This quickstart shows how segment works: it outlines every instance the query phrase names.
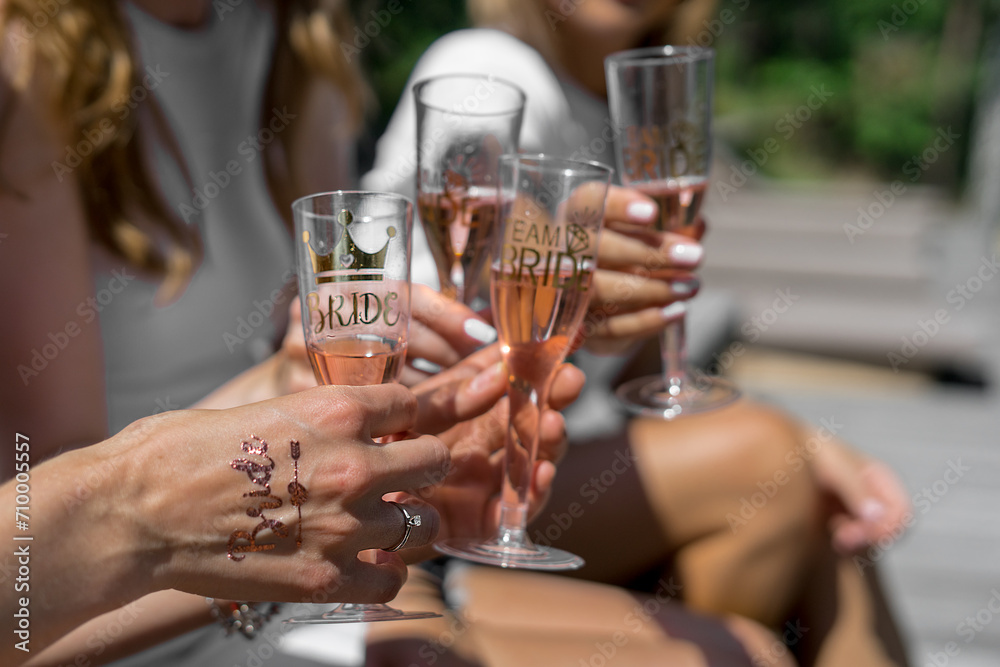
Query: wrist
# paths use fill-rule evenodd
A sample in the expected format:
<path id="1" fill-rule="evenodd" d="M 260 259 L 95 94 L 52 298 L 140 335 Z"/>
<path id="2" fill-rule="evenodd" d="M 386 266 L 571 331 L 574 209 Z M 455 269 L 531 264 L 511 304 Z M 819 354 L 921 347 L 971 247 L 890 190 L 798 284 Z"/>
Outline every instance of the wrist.
<path id="1" fill-rule="evenodd" d="M 32 510 L 41 520 L 36 524 L 40 530 L 33 535 L 32 551 L 37 548 L 38 557 L 32 560 L 33 577 L 39 581 L 49 581 L 52 585 L 39 587 L 34 603 L 49 614 L 55 628 L 61 618 L 89 618 L 132 601 L 152 590 L 137 556 L 139 550 L 127 510 L 131 500 L 124 492 L 131 476 L 109 440 L 98 444 L 64 453 L 33 470 Z"/>
<path id="2" fill-rule="evenodd" d="M 88 458 L 89 478 L 97 482 L 89 518 L 91 528 L 103 525 L 113 528 L 115 546 L 109 555 L 123 576 L 123 582 L 132 599 L 172 587 L 171 558 L 169 545 L 162 535 L 160 518 L 170 497 L 168 467 L 163 460 L 159 460 L 151 436 L 160 430 L 153 425 L 169 419 L 169 415 L 159 415 L 138 420 L 99 446 L 100 455 Z"/>

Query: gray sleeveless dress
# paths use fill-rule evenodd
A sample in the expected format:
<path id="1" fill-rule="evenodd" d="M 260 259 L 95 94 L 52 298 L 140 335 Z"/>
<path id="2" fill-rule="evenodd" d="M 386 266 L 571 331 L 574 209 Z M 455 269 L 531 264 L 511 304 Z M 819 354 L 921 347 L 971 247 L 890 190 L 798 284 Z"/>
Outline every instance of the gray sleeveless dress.
<path id="1" fill-rule="evenodd" d="M 156 96 L 196 187 L 193 193 L 169 150 L 158 142 L 149 146 L 149 161 L 167 203 L 190 224 L 198 226 L 204 241 L 204 259 L 181 299 L 165 307 L 154 305 L 157 283 L 135 277 L 102 308 L 99 313 L 106 365 L 106 387 L 111 433 L 143 416 L 190 405 L 243 370 L 267 357 L 284 332 L 289 292 L 275 300 L 275 293 L 293 282 L 291 240 L 268 194 L 259 148 L 269 141 L 269 133 L 284 130 L 281 110 L 260 112 L 275 36 L 273 9 L 268 3 L 245 0 L 240 3 L 213 3 L 208 23 L 198 30 L 182 30 L 165 24 L 125 2 L 145 76 L 143 87 L 134 90 L 120 113 L 138 113 L 143 137 L 153 137 L 147 96 Z M 337 663 L 313 661 L 284 653 L 281 621 L 272 621 L 265 635 L 250 642 L 239 636 L 224 637 L 220 627 L 212 624 L 113 664 L 121 667 L 266 665 L 270 667 L 310 667 Z M 96 288 L 102 291 L 121 266 L 96 254 Z"/>
<path id="2" fill-rule="evenodd" d="M 145 83 L 133 90 L 120 112 L 139 114 L 140 131 L 147 143 L 148 158 L 166 203 L 191 225 L 198 225 L 204 244 L 204 259 L 180 300 L 165 307 L 154 304 L 157 283 L 135 277 L 99 313 L 104 346 L 109 424 L 112 434 L 139 417 L 188 406 L 245 369 L 267 357 L 284 332 L 289 299 L 287 289 L 275 304 L 274 291 L 293 283 L 291 239 L 269 196 L 259 148 L 290 122 L 278 113 L 260 111 L 274 39 L 274 22 L 270 7 L 246 0 L 222 15 L 213 6 L 208 23 L 199 30 L 183 30 L 164 24 L 128 3 L 123 6 L 133 28 Z M 153 131 L 148 96 L 155 96 L 190 173 L 195 192 L 187 184 L 175 159 Z M 98 256 L 95 274 L 98 293 L 107 287 L 114 271 L 122 272 L 122 265 Z"/>

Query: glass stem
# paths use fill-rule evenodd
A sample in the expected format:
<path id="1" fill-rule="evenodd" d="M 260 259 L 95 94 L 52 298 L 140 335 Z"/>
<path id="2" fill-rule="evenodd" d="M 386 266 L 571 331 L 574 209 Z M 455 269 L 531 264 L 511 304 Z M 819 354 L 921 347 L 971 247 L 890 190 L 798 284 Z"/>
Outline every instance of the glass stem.
<path id="1" fill-rule="evenodd" d="M 450 278 L 452 285 L 454 285 L 454 294 L 450 296 L 459 303 L 464 303 L 465 272 L 460 260 L 456 260 L 451 267 Z"/>
<path id="2" fill-rule="evenodd" d="M 526 508 L 518 505 L 511 505 L 505 502 L 501 507 L 500 524 L 497 539 L 501 544 L 522 545 L 527 542 L 527 523 Z"/>
<path id="3" fill-rule="evenodd" d="M 669 322 L 661 332 L 661 355 L 664 386 L 669 393 L 673 387 L 680 388 L 687 380 L 686 321 L 686 304 L 684 311 Z"/>
<path id="4" fill-rule="evenodd" d="M 527 382 L 513 377 L 508 386 L 509 406 L 509 421 L 505 445 L 505 475 L 501 507 L 500 523 L 497 538 L 500 543 L 515 546 L 527 544 L 528 496 L 532 480 L 532 474 L 538 450 L 541 407 L 547 402 L 548 380 L 540 391 Z"/>

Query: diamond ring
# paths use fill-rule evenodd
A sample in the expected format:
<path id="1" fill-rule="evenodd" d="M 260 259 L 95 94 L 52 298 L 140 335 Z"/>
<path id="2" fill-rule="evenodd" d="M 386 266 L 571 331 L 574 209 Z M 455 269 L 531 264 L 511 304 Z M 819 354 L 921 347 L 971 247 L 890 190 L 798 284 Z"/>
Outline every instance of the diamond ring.
<path id="1" fill-rule="evenodd" d="M 402 513 L 404 518 L 404 533 L 400 541 L 395 546 L 383 550 L 389 552 L 394 552 L 404 548 L 413 527 L 417 527 L 421 526 L 421 516 L 418 514 L 411 514 L 405 506 L 399 503 L 390 501 L 392 505 L 396 506 Z"/>

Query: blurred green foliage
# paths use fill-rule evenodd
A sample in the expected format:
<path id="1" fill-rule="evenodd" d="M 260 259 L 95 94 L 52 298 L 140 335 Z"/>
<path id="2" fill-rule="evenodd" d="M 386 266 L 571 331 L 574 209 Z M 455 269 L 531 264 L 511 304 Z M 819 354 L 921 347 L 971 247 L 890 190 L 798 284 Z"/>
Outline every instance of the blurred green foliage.
<path id="1" fill-rule="evenodd" d="M 773 136 L 780 146 L 760 168 L 763 173 L 780 178 L 818 179 L 829 176 L 898 179 L 905 164 L 930 146 L 940 128 L 953 128 L 960 140 L 921 175 L 921 182 L 959 187 L 963 178 L 986 26 L 997 24 L 1000 0 L 816 0 L 796 4 L 781 0 L 718 0 L 717 13 L 689 41 L 715 47 L 718 51 L 716 116 L 718 133 L 744 160 Z M 379 136 L 418 57 L 437 36 L 466 25 L 463 0 L 400 0 L 403 9 L 362 50 L 362 60 L 380 107 L 370 126 L 370 137 Z M 353 0 L 353 13 L 363 27 L 385 0 Z M 370 152 L 372 138 L 361 153 L 362 166 Z"/>
<path id="2" fill-rule="evenodd" d="M 984 26 L 996 24 L 996 3 L 978 0 L 826 0 L 795 4 L 776 0 L 721 0 L 720 11 L 730 8 L 735 18 L 719 32 L 715 45 L 719 52 L 716 108 L 720 133 L 743 157 L 774 135 L 782 145 L 761 171 L 776 177 L 815 178 L 833 175 L 899 179 L 906 164 L 930 146 L 941 129 L 961 135 L 958 141 L 931 164 L 919 180 L 955 188 L 961 184 L 967 160 L 977 80 L 984 41 Z M 774 129 L 782 118 L 808 104 L 814 86 L 822 86 L 832 94 L 790 138 Z"/>
<path id="3" fill-rule="evenodd" d="M 387 0 L 352 0 L 351 7 L 358 28 L 366 36 L 374 35 L 366 45 L 360 49 L 361 62 L 375 99 L 375 107 L 360 149 L 359 162 L 363 171 L 372 161 L 373 143 L 384 129 L 402 93 L 411 71 L 421 54 L 441 35 L 466 26 L 464 0 L 396 0 L 402 9 L 389 20 L 378 21 L 377 15 L 387 4 Z M 360 37 L 356 44 L 364 42 L 364 37 Z"/>

